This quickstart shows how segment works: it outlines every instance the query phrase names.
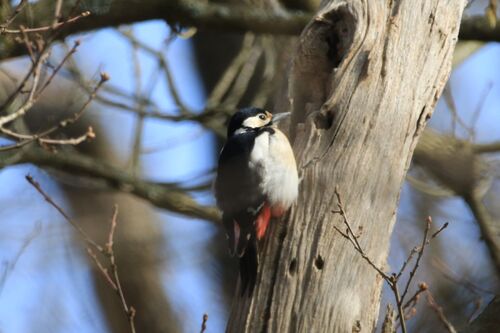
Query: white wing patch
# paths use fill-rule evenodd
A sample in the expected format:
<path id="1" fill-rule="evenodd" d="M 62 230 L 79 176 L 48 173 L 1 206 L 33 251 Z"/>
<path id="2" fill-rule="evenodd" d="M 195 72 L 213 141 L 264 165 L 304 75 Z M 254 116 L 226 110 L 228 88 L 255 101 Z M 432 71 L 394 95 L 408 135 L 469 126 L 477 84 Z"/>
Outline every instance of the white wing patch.
<path id="1" fill-rule="evenodd" d="M 262 177 L 262 181 L 261 186 L 271 205 L 280 205 L 286 210 L 294 203 L 298 195 L 298 178 L 296 164 L 293 152 L 289 142 L 285 135 L 278 129 L 273 127 L 275 133 L 271 134 L 267 131 L 261 134 L 256 138 L 254 146 L 250 156 L 250 167 L 257 168 Z"/>

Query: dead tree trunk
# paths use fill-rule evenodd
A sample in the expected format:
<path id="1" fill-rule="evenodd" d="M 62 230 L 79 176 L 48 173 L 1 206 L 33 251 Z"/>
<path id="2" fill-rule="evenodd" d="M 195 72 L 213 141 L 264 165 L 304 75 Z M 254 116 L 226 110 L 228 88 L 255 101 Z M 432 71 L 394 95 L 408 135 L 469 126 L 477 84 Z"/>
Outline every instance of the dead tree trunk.
<path id="1" fill-rule="evenodd" d="M 290 131 L 302 178 L 298 202 L 284 223 L 274 223 L 269 237 L 261 252 L 261 269 L 253 297 L 236 297 L 228 325 L 227 332 L 371 332 L 377 319 L 382 281 L 345 239 L 335 232 L 333 226 L 341 227 L 341 218 L 330 211 L 336 208 L 335 187 L 339 188 L 351 226 L 364 228 L 359 241 L 366 252 L 378 266 L 384 266 L 389 248 L 389 241 L 395 217 L 401 185 L 419 135 L 431 114 L 451 70 L 451 58 L 465 1 L 414 0 L 374 1 L 369 0 L 341 1 L 324 1 L 320 11 L 302 33 L 291 70 L 289 96 L 292 115 Z"/>

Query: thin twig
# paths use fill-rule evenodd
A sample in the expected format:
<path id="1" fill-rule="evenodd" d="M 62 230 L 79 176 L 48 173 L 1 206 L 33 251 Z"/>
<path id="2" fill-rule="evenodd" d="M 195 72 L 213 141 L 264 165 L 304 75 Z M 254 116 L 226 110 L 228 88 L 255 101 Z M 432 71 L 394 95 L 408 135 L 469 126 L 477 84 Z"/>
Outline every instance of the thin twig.
<path id="1" fill-rule="evenodd" d="M 473 135 L 473 131 L 461 117 L 457 109 L 451 86 L 452 85 L 448 84 L 443 91 L 444 100 L 452 117 L 452 131 L 453 135 L 456 135 L 456 127 L 457 122 L 468 134 L 470 138 Z"/>
<path id="2" fill-rule="evenodd" d="M 55 7 L 54 20 L 53 19 L 52 29 L 55 29 L 58 22 L 61 17 L 61 12 L 63 1 L 64 0 L 57 0 Z"/>
<path id="3" fill-rule="evenodd" d="M 87 247 L 87 251 L 88 255 L 92 258 L 98 269 L 111 287 L 117 292 L 118 288 L 116 284 L 113 280 L 108 271 L 101 263 L 97 256 L 94 252 L 90 247 Z"/>
<path id="4" fill-rule="evenodd" d="M 6 116 L 0 117 L 0 127 L 2 127 L 6 124 L 9 123 L 22 116 L 34 105 L 35 101 L 35 95 L 39 82 L 41 69 L 43 64 L 45 60 L 48 56 L 50 52 L 45 52 L 39 57 L 39 61 L 36 64 L 33 71 L 33 81 L 28 98 L 23 105 L 14 112 Z"/>
<path id="5" fill-rule="evenodd" d="M 118 294 L 122 304 L 122 306 L 127 316 L 130 326 L 131 332 L 135 333 L 135 326 L 134 322 L 136 311 L 133 307 L 128 305 L 122 288 L 118 272 L 118 267 L 116 263 L 113 247 L 114 241 L 113 242 L 114 233 L 117 223 L 118 210 L 118 206 L 116 204 L 114 207 L 110 230 L 108 237 L 108 241 L 105 247 L 105 253 L 109 256 L 110 264 L 116 286 L 116 290 Z"/>
<path id="6" fill-rule="evenodd" d="M 397 283 L 397 280 L 394 279 L 390 285 L 391 288 L 394 294 L 398 311 L 399 319 L 401 327 L 403 333 L 407 332 L 406 324 L 406 320 L 404 316 L 404 312 L 402 303 L 403 297 L 401 296 L 400 295 Z"/>
<path id="7" fill-rule="evenodd" d="M 113 209 L 113 214 L 112 216 L 110 230 L 108 236 L 108 240 L 105 246 L 106 251 L 107 253 L 111 253 L 113 249 L 114 241 L 114 233 L 116 228 L 117 222 L 118 211 L 118 207 L 115 203 L 115 205 Z"/>
<path id="8" fill-rule="evenodd" d="M 79 40 L 54 69 L 49 77 L 42 86 L 40 79 L 42 67 L 46 62 L 51 52 L 51 45 L 62 28 L 66 25 L 74 22 L 82 17 L 88 16 L 90 12 L 84 12 L 77 16 L 61 22 L 59 22 L 63 6 L 63 0 L 57 0 L 55 3 L 53 23 L 49 26 L 34 28 L 26 28 L 20 24 L 18 30 L 7 28 L 9 24 L 13 22 L 14 18 L 21 10 L 27 2 L 23 0 L 16 8 L 14 12 L 4 25 L 0 26 L 0 33 L 16 34 L 20 34 L 22 38 L 16 37 L 16 40 L 24 43 L 29 54 L 32 64 L 29 71 L 16 90 L 8 97 L 0 108 L 0 112 L 6 110 L 23 92 L 23 90 L 29 79 L 32 78 L 32 84 L 28 96 L 21 106 L 11 113 L 4 116 L 0 117 L 0 127 L 4 133 L 12 137 L 14 132 L 5 129 L 4 126 L 24 116 L 33 106 L 66 62 L 76 50 L 79 44 Z M 51 138 L 42 143 L 65 144 L 78 144 L 93 134 L 93 132 L 88 132 L 86 136 L 75 139 L 51 141 Z M 29 142 L 22 142 L 7 146 L 1 147 L 2 151 L 13 149 L 26 145 Z M 36 33 L 34 41 L 30 40 L 29 33 Z M 38 32 L 49 31 L 44 38 Z M 32 140 L 40 139 L 40 136 L 35 136 Z"/>
<path id="9" fill-rule="evenodd" d="M 419 284 L 419 288 L 411 298 L 403 305 L 403 309 L 406 309 L 410 307 L 411 306 L 415 306 L 418 301 L 419 298 L 421 293 L 422 293 L 428 289 L 428 285 L 424 282 L 423 282 Z"/>
<path id="10" fill-rule="evenodd" d="M 0 112 L 5 111 L 12 103 L 16 98 L 24 89 L 36 68 L 37 63 L 42 60 L 39 56 L 36 60 L 31 48 L 30 44 L 27 34 L 24 38 L 25 44 L 28 50 L 29 55 L 32 63 L 32 65 L 27 73 L 21 82 L 18 86 L 5 100 L 0 107 Z"/>
<path id="11" fill-rule="evenodd" d="M 439 319 L 443 324 L 446 329 L 449 333 L 455 333 L 457 332 L 451 322 L 447 319 L 441 306 L 438 305 L 434 298 L 432 294 L 428 289 L 426 292 L 427 296 L 427 300 L 429 305 L 435 312 L 438 316 Z"/>
<path id="12" fill-rule="evenodd" d="M 200 333 L 204 333 L 207 327 L 208 316 L 209 315 L 205 313 L 202 318 L 202 323 Z"/>
<path id="13" fill-rule="evenodd" d="M 46 138 L 46 136 L 75 122 L 81 117 L 88 106 L 96 96 L 97 93 L 104 83 L 109 80 L 109 76 L 105 73 L 101 73 L 99 81 L 85 103 L 80 108 L 75 114 L 61 121 L 56 125 L 37 134 L 20 134 L 9 130 L 0 125 L 0 131 L 10 136 L 25 140 L 13 145 L 0 147 L 0 151 L 8 151 L 25 145 L 34 141 L 38 141 L 41 143 L 63 145 L 76 145 L 86 140 L 95 138 L 95 134 L 93 131 L 92 127 L 89 127 L 86 133 L 76 138 L 68 139 L 58 139 L 60 140 Z"/>
<path id="14" fill-rule="evenodd" d="M 64 58 L 63 58 L 52 72 L 50 77 L 46 80 L 44 84 L 41 88 L 37 93 L 36 98 L 38 98 L 52 81 L 54 77 L 55 77 L 62 67 L 67 61 L 77 50 L 80 44 L 80 40 L 76 40 L 74 43 L 73 47 L 65 54 Z"/>
<path id="15" fill-rule="evenodd" d="M 468 141 L 473 142 L 475 141 L 476 137 L 476 126 L 481 114 L 488 96 L 493 86 L 493 82 L 489 82 L 487 86 L 482 93 L 478 102 L 472 114 L 472 116 L 470 121 L 471 135 L 469 135 Z"/>
<path id="16" fill-rule="evenodd" d="M 411 284 L 413 278 L 419 266 L 420 261 L 423 255 L 425 248 L 425 247 L 428 243 L 428 239 L 427 238 L 430 228 L 432 221 L 431 217 L 429 216 L 426 220 L 426 225 L 425 227 L 423 239 L 420 248 L 419 248 L 417 257 L 413 268 L 410 272 L 410 275 L 408 280 L 406 283 L 403 294 L 402 294 L 401 298 L 404 299 L 408 291 L 409 287 Z"/>
<path id="17" fill-rule="evenodd" d="M 139 176 L 140 162 L 140 154 L 142 145 L 144 128 L 144 115 L 138 114 L 135 125 L 134 138 L 130 160 L 130 167 L 131 171 L 135 176 Z M 142 96 L 142 72 L 140 63 L 139 58 L 139 49 L 137 44 L 131 41 L 132 50 L 131 51 L 133 58 L 133 77 L 135 81 L 135 91 L 137 96 Z M 137 100 L 136 106 L 137 110 L 145 111 L 145 106 L 142 100 Z M 158 71 L 153 71 L 153 75 L 157 75 Z M 151 87 L 150 94 L 154 89 L 154 87 Z M 135 37 L 131 30 L 130 35 Z"/>
<path id="18" fill-rule="evenodd" d="M 35 181 L 33 177 L 29 175 L 24 176 L 28 182 L 42 195 L 44 199 L 60 213 L 69 224 L 71 224 L 80 235 L 86 243 L 98 250 L 99 252 L 103 252 L 103 248 L 89 237 L 89 236 L 76 222 L 72 220 L 60 206 L 52 200 L 52 199 L 48 194 L 44 192 L 39 183 Z"/>
<path id="19" fill-rule="evenodd" d="M 343 237 L 347 239 L 361 256 L 386 282 L 392 291 L 396 302 L 398 313 L 398 317 L 400 324 L 403 333 L 407 332 L 404 310 L 417 301 L 420 294 L 428 288 L 424 282 L 419 285 L 419 290 L 405 304 L 405 299 L 414 276 L 419 266 L 426 245 L 443 231 L 449 225 L 446 223 L 429 237 L 428 236 L 432 220 L 429 216 L 426 220 L 426 226 L 423 239 L 421 245 L 412 250 L 400 269 L 398 273 L 394 273 L 389 275 L 381 270 L 367 255 L 361 246 L 358 240 L 360 236 L 355 234 L 348 219 L 338 188 L 335 188 L 335 194 L 337 201 L 338 210 L 332 210 L 333 213 L 340 214 L 346 229 L 345 233 L 335 226 L 334 229 Z M 406 283 L 402 294 L 400 294 L 398 283 L 400 278 L 415 254 L 417 254 L 417 258 L 413 267 L 410 273 L 410 277 Z"/>
<path id="20" fill-rule="evenodd" d="M 335 194 L 337 198 L 338 202 L 338 210 L 332 212 L 340 214 L 347 229 L 347 233 L 342 233 L 337 227 L 333 227 L 352 243 L 355 248 L 368 263 L 386 280 L 391 280 L 391 277 L 384 272 L 367 256 L 362 248 L 359 243 L 357 238 L 352 229 L 346 214 L 341 198 L 340 194 L 337 188 L 335 188 Z"/>
<path id="21" fill-rule="evenodd" d="M 117 205 L 114 206 L 110 229 L 108 236 L 107 243 L 103 246 L 100 245 L 93 241 L 81 227 L 69 217 L 63 209 L 47 194 L 43 190 L 39 184 L 31 176 L 27 175 L 26 178 L 29 183 L 43 196 L 45 200 L 57 210 L 65 219 L 69 223 L 75 228 L 86 243 L 88 244 L 87 251 L 89 255 L 95 263 L 97 267 L 113 290 L 118 294 L 124 311 L 129 322 L 131 332 L 136 333 L 134 319 L 135 319 L 136 311 L 133 307 L 128 305 L 121 284 L 118 272 L 118 268 L 113 248 L 115 231 L 117 225 L 118 209 Z M 99 251 L 104 256 L 108 258 L 112 276 L 109 271 L 101 262 L 93 250 Z"/>
<path id="22" fill-rule="evenodd" d="M 24 28 L 24 33 L 36 33 L 45 32 L 58 29 L 64 26 L 75 22 L 83 18 L 87 17 L 91 15 L 91 11 L 84 11 L 78 15 L 52 25 L 45 26 L 33 28 Z M 13 34 L 21 34 L 23 33 L 22 29 L 14 29 L 0 28 L 0 33 Z"/>
<path id="23" fill-rule="evenodd" d="M 0 36 L 3 32 L 4 34 L 5 29 L 11 24 L 20 13 L 24 7 L 28 2 L 28 0 L 21 0 L 19 4 L 16 7 L 9 18 L 1 25 L 0 26 Z"/>
<path id="24" fill-rule="evenodd" d="M 53 145 L 72 145 L 76 146 L 85 141 L 95 138 L 95 134 L 92 127 L 90 125 L 84 134 L 77 137 L 66 139 L 51 139 L 43 137 L 41 134 L 32 135 L 20 134 L 5 128 L 0 127 L 0 132 L 12 137 L 23 140 L 14 144 L 10 145 L 0 146 L 0 152 L 3 152 L 11 150 L 17 149 L 30 143 L 37 140 L 40 144 Z"/>
<path id="25" fill-rule="evenodd" d="M 399 279 L 405 270 L 407 266 L 411 261 L 412 260 L 414 255 L 418 252 L 419 248 L 418 247 L 414 247 L 410 252 L 407 258 L 403 263 L 399 271 L 396 276 L 396 279 Z"/>
<path id="26" fill-rule="evenodd" d="M 335 193 L 337 200 L 337 205 L 338 209 L 331 212 L 339 214 L 343 217 L 343 222 L 347 229 L 345 233 L 341 232 L 337 227 L 334 227 L 343 237 L 348 239 L 354 247 L 355 249 L 368 264 L 377 271 L 378 274 L 384 279 L 391 289 L 393 293 L 395 298 L 399 316 L 399 319 L 402 330 L 403 333 L 407 333 L 404 314 L 402 305 L 403 299 L 401 298 L 397 284 L 398 280 L 397 275 L 393 274 L 391 277 L 387 274 L 372 261 L 366 254 L 362 248 L 358 241 L 358 237 L 354 233 L 347 217 L 341 197 L 341 196 L 337 187 L 335 189 Z"/>
<path id="27" fill-rule="evenodd" d="M 128 39 L 131 43 L 137 47 L 139 47 L 151 55 L 157 58 L 159 64 L 165 75 L 165 77 L 169 91 L 169 93 L 176 104 L 179 108 L 181 115 L 185 116 L 191 114 L 191 112 L 187 106 L 186 106 L 181 97 L 174 80 L 169 63 L 167 59 L 162 52 L 154 49 L 144 43 L 135 37 L 132 33 L 124 31 L 118 31 L 122 36 Z M 166 46 L 167 50 L 171 43 L 175 39 L 175 35 L 172 35 L 171 38 L 167 39 Z"/>
<path id="28" fill-rule="evenodd" d="M 0 295 L 1 295 L 9 276 L 14 270 L 18 262 L 22 255 L 36 237 L 40 234 L 41 228 L 40 223 L 37 223 L 34 228 L 27 237 L 23 240 L 22 244 L 14 256 L 12 260 L 4 262 L 4 270 L 0 279 Z"/>

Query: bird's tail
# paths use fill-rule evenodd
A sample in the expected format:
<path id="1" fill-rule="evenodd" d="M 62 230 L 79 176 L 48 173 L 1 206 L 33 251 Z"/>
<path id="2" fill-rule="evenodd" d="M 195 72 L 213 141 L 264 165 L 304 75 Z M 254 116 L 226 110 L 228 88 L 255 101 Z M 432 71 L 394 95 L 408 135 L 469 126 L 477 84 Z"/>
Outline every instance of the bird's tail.
<path id="1" fill-rule="evenodd" d="M 249 297 L 253 292 L 257 278 L 259 262 L 258 247 L 259 240 L 263 238 L 269 223 L 271 215 L 271 211 L 268 205 L 264 203 L 255 210 L 244 210 L 232 216 L 228 214 L 223 214 L 223 221 L 226 228 L 227 236 L 229 244 L 229 250 L 231 255 L 236 254 L 239 258 L 241 285 L 241 297 L 248 291 Z"/>
<path id="2" fill-rule="evenodd" d="M 258 267 L 258 262 L 257 243 L 255 239 L 252 239 L 247 245 L 245 251 L 239 260 L 240 271 L 241 285 L 241 297 L 248 291 L 249 298 L 252 295 L 255 285 L 257 277 Z"/>

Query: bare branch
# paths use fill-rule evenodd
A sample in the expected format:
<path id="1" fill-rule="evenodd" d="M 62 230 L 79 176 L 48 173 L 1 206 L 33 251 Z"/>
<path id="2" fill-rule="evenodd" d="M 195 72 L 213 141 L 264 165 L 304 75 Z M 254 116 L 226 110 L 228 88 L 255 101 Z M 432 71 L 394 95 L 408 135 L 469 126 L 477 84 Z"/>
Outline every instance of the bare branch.
<path id="1" fill-rule="evenodd" d="M 98 179 L 104 180 L 108 186 L 122 191 L 127 193 L 131 193 L 148 201 L 155 206 L 169 210 L 173 212 L 218 223 L 220 220 L 220 214 L 215 207 L 200 205 L 189 195 L 181 188 L 174 184 L 161 184 L 138 179 L 131 174 L 121 169 L 78 153 L 68 151 L 63 154 L 54 154 L 42 149 L 34 147 L 13 152 L 9 155 L 5 155 L 0 158 L 0 168 L 9 165 L 13 165 L 25 163 L 31 163 L 41 167 L 49 167 L 58 169 L 64 172 L 70 172 L 74 175 L 79 175 L 92 177 Z"/>
<path id="2" fill-rule="evenodd" d="M 491 142 L 493 143 L 481 144 L 473 144 L 472 147 L 475 153 L 495 153 L 500 152 L 500 142 Z"/>
<path id="3" fill-rule="evenodd" d="M 464 195 L 463 198 L 469 207 L 480 228 L 482 237 L 484 240 L 498 275 L 500 273 L 500 244 L 498 234 L 499 233 L 495 231 L 497 224 L 495 220 L 488 211 L 477 193 L 472 193 L 469 195 Z"/>
<path id="4" fill-rule="evenodd" d="M 488 42 L 489 41 L 500 41 L 500 25 L 496 25 L 496 28 L 491 28 L 488 24 L 487 20 L 481 16 L 475 16 L 469 17 L 463 19 L 461 23 L 459 34 L 459 39 L 464 40 L 475 40 Z"/>

